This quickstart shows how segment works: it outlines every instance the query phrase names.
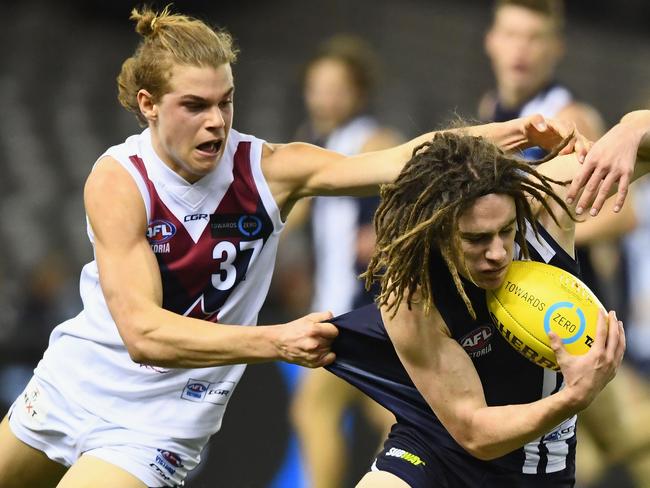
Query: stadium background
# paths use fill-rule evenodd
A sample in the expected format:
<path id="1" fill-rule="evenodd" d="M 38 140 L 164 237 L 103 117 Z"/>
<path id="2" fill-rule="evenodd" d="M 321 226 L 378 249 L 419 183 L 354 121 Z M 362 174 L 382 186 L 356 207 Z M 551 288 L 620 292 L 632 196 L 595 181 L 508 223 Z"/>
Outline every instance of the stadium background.
<path id="1" fill-rule="evenodd" d="M 128 16 L 131 8 L 139 3 L 124 0 L 55 2 L 24 0 L 20 2 L 0 1 L 4 21 L 0 36 L 0 290 L 0 406 L 4 409 L 24 385 L 25 379 L 44 350 L 51 327 L 80 309 L 77 287 L 79 269 L 92 257 L 85 233 L 82 194 L 84 180 L 94 160 L 106 148 L 138 130 L 135 118 L 123 110 L 116 100 L 115 76 L 138 40 Z M 229 29 L 242 51 L 236 67 L 235 128 L 271 141 L 289 141 L 303 116 L 299 79 L 300 65 L 321 40 L 337 32 L 352 32 L 366 37 L 381 55 L 384 70 L 374 107 L 379 119 L 409 136 L 442 126 L 456 114 L 473 118 L 480 95 L 493 84 L 490 67 L 482 49 L 482 38 L 490 17 L 490 2 L 465 0 L 293 0 L 224 2 L 196 0 L 176 2 L 175 8 Z M 294 367 L 268 364 L 250 366 L 229 406 L 221 433 L 212 439 L 201 470 L 188 487 L 301 487 L 297 450 L 287 419 L 289 397 L 298 372 Z M 625 112 L 650 102 L 650 4 L 644 0 L 570 1 L 568 6 L 568 53 L 559 71 L 561 79 L 602 112 L 610 126 Z M 294 317 L 302 298 L 287 296 L 287 276 L 276 279 L 259 323 L 275 323 Z M 349 421 L 349 429 L 361 432 L 350 452 L 355 470 L 349 477 L 358 480 L 377 441 L 362 422 Z"/>

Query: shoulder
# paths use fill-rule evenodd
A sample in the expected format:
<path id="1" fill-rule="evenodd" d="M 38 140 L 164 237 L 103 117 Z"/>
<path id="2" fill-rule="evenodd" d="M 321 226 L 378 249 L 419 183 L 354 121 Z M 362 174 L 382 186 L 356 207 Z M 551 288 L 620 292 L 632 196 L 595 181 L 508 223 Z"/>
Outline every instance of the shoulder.
<path id="1" fill-rule="evenodd" d="M 497 97 L 495 91 L 491 90 L 482 95 L 479 101 L 477 110 L 479 119 L 486 121 L 493 120 L 496 111 L 497 101 Z"/>
<path id="2" fill-rule="evenodd" d="M 274 179 L 283 179 L 283 175 L 290 175 L 294 173 L 300 173 L 302 168 L 312 168 L 329 162 L 335 159 L 343 158 L 344 156 L 336 152 L 324 149 L 312 144 L 300 142 L 282 143 L 271 143 L 265 142 L 262 149 L 262 163 L 267 178 Z"/>
<path id="3" fill-rule="evenodd" d="M 387 127 L 377 127 L 369 136 L 362 147 L 362 152 L 368 152 L 386 149 L 400 144 L 404 141 L 404 137 L 395 129 Z"/>
<path id="4" fill-rule="evenodd" d="M 129 202 L 134 205 L 142 205 L 142 199 L 134 179 L 124 167 L 117 160 L 110 156 L 105 156 L 100 158 L 86 180 L 84 188 L 84 200 L 86 204 L 87 211 L 91 212 L 101 207 L 110 208 L 119 202 Z"/>
<path id="5" fill-rule="evenodd" d="M 576 126 L 578 130 L 590 139 L 597 139 L 605 132 L 605 124 L 601 115 L 593 106 L 579 101 L 572 101 L 566 105 L 557 113 L 556 118 L 573 122 Z"/>
<path id="6" fill-rule="evenodd" d="M 127 170 L 117 159 L 110 155 L 103 155 L 97 162 L 88 176 L 86 183 L 86 187 L 90 189 L 101 190 L 107 189 L 115 183 L 122 183 L 132 179 Z"/>

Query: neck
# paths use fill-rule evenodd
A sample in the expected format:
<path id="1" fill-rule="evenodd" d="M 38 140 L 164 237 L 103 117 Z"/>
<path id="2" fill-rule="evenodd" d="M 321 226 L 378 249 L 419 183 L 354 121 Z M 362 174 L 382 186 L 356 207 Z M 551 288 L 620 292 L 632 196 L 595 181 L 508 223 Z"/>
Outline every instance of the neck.
<path id="1" fill-rule="evenodd" d="M 330 135 L 338 126 L 334 121 L 312 120 L 311 124 L 314 131 L 318 137 L 326 137 Z"/>
<path id="2" fill-rule="evenodd" d="M 354 113 L 343 119 L 336 120 L 312 119 L 310 124 L 318 137 L 328 137 L 331 133 L 347 124 L 352 120 L 359 116 L 361 114 Z"/>

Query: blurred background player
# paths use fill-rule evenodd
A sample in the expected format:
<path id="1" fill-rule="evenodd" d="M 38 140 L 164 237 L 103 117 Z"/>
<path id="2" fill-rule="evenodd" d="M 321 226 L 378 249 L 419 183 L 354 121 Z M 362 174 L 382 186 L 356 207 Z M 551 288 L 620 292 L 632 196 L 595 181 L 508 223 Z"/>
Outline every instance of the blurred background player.
<path id="1" fill-rule="evenodd" d="M 303 93 L 307 118 L 297 131 L 298 139 L 349 155 L 391 147 L 401 142 L 401 136 L 392 130 L 381 126 L 370 113 L 370 106 L 380 69 L 376 54 L 364 39 L 352 35 L 340 34 L 325 40 L 307 62 L 302 73 Z M 337 315 L 373 301 L 372 293 L 366 291 L 358 275 L 365 267 L 374 248 L 375 238 L 372 220 L 378 201 L 377 197 L 356 198 L 348 197 L 316 197 L 304 203 L 301 209 L 294 208 L 291 225 L 299 225 L 309 221 L 314 269 L 312 310 L 329 310 Z M 392 414 L 350 385 L 321 369 L 303 372 L 292 406 L 292 420 L 300 442 L 307 484 L 311 488 L 336 488 L 344 486 L 348 466 L 350 429 L 349 415 L 361 414 L 377 435 L 377 445 L 394 421 Z"/>
<path id="2" fill-rule="evenodd" d="M 565 52 L 564 25 L 564 4 L 562 0 L 497 0 L 494 5 L 493 20 L 485 38 L 485 50 L 491 62 L 497 88 L 486 93 L 479 102 L 479 118 L 488 121 L 503 121 L 531 113 L 536 113 L 574 123 L 580 132 L 594 141 L 603 134 L 605 125 L 603 119 L 595 108 L 576 99 L 570 89 L 557 80 L 557 67 Z M 577 255 L 580 261 L 583 278 L 609 307 L 624 310 L 625 294 L 620 238 L 634 227 L 633 205 L 624 205 L 620 213 L 614 214 L 611 208 L 613 198 L 590 226 L 591 230 L 576 228 Z M 580 435 L 584 437 L 583 446 L 591 446 L 582 450 L 578 463 L 578 480 L 587 484 L 595 481 L 602 474 L 607 463 L 602 462 L 619 460 L 621 435 L 616 426 L 627 426 L 631 421 L 627 418 L 622 402 L 628 381 L 623 378 L 633 373 L 628 369 L 622 367 L 618 380 L 607 387 L 601 396 L 582 415 Z M 633 462 L 630 467 L 638 483 L 649 482 L 650 471 L 644 462 Z M 524 151 L 524 158 L 533 159 L 543 156 L 541 148 L 532 148 Z"/>

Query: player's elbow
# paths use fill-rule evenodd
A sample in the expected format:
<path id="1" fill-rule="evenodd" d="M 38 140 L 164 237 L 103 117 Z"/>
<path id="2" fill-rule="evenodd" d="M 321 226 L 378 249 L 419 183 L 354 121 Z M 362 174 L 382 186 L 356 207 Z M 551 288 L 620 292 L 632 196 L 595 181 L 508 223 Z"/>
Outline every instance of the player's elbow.
<path id="1" fill-rule="evenodd" d="M 156 348 L 153 345 L 151 338 L 151 329 L 147 324 L 146 318 L 142 317 L 139 314 L 135 313 L 122 320 L 116 320 L 119 332 L 126 349 L 132 361 L 141 364 L 152 364 L 156 362 L 155 352 Z"/>
<path id="2" fill-rule="evenodd" d="M 465 449 L 474 457 L 480 460 L 485 461 L 491 461 L 500 457 L 504 455 L 505 453 L 498 452 L 493 446 L 485 445 L 468 445 Z"/>
<path id="3" fill-rule="evenodd" d="M 125 345 L 128 353 L 132 361 L 139 364 L 148 365 L 153 365 L 155 361 L 147 345 L 147 341 L 142 339 L 133 340 L 125 341 Z"/>
<path id="4" fill-rule="evenodd" d="M 148 341 L 145 335 L 129 326 L 129 332 L 125 333 L 122 333 L 123 342 L 130 357 L 134 362 L 141 364 L 146 364 L 150 363 L 152 359 L 150 349 L 148 346 Z"/>
<path id="5" fill-rule="evenodd" d="M 471 431 L 457 437 L 457 441 L 469 454 L 478 459 L 484 461 L 491 461 L 506 454 L 506 452 L 502 452 L 497 446 L 492 443 L 478 431 Z"/>

